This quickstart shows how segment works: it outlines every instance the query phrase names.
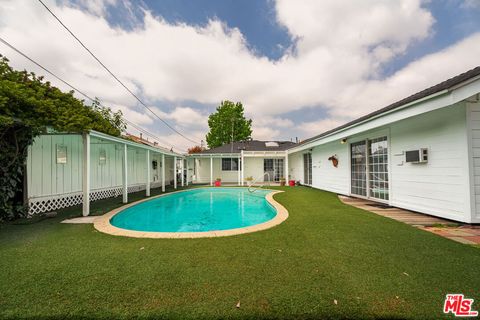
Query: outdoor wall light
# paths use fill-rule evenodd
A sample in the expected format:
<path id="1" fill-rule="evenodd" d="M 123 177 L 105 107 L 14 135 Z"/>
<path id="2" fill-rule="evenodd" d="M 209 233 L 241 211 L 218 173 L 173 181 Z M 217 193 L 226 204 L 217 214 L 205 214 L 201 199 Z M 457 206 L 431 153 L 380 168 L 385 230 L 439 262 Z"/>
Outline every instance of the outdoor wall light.
<path id="1" fill-rule="evenodd" d="M 347 138 L 343 138 L 342 140 L 341 138 L 341 144 L 345 144 L 347 142 Z"/>

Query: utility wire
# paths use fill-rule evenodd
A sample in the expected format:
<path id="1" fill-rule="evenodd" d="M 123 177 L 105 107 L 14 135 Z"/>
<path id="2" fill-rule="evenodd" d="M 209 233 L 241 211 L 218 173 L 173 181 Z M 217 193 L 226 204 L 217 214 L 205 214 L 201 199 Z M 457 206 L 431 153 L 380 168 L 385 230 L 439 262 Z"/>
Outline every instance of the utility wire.
<path id="1" fill-rule="evenodd" d="M 99 102 L 92 98 L 88 95 L 71 84 L 64 80 L 48 69 L 28 56 L 24 53 L 18 49 L 2 38 L 0 36 L 0 42 L 2 43 L 28 60 L 67 86 L 71 88 L 78 93 L 93 102 Z M 125 118 L 121 118 L 126 122 L 139 131 L 144 133 L 151 137 L 161 141 L 161 139 L 140 126 Z M 105 106 L 99 103 L 99 105 L 106 108 Z M 176 148 L 182 152 L 186 151 Z M 162 148 L 168 149 L 166 146 Z M 173 145 L 172 148 L 173 150 Z"/>
<path id="2" fill-rule="evenodd" d="M 143 106 L 148 110 L 157 118 L 161 121 L 168 127 L 175 132 L 185 139 L 198 145 L 198 142 L 189 138 L 173 127 L 170 124 L 160 117 L 149 107 L 131 90 L 103 63 L 99 60 L 91 50 L 71 31 L 50 9 L 42 0 L 38 0 L 52 16 L 56 19 L 79 44 L 99 63 L 118 83 L 123 87 Z"/>

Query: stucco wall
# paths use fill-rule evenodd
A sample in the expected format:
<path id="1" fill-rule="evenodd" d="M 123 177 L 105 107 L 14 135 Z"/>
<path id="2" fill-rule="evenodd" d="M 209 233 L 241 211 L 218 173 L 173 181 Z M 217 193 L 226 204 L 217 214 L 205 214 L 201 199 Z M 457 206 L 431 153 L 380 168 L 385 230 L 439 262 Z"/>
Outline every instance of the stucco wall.
<path id="1" fill-rule="evenodd" d="M 238 171 L 222 171 L 221 164 L 221 158 L 213 158 L 213 182 L 219 177 L 223 182 L 230 183 L 238 183 Z M 196 169 L 197 167 L 196 178 L 194 183 L 210 183 L 210 158 L 204 158 L 196 159 L 196 164 L 197 162 Z"/>
<path id="2" fill-rule="evenodd" d="M 264 180 L 263 173 L 264 175 L 264 159 L 267 158 L 271 159 L 279 157 L 269 156 L 266 157 L 244 157 L 244 179 L 251 177 L 259 182 L 263 182 Z M 232 183 L 238 183 L 238 171 L 221 171 L 221 158 L 213 158 L 213 181 L 217 178 L 221 178 L 223 182 Z M 210 158 L 206 157 L 200 159 L 196 159 L 197 165 L 196 179 L 192 182 L 197 183 L 210 183 Z"/>

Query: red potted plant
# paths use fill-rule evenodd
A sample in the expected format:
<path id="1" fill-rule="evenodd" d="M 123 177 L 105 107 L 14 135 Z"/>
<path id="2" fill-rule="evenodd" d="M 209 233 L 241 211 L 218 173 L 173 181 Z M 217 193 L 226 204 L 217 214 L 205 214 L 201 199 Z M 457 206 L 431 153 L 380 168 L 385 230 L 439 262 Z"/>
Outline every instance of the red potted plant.
<path id="1" fill-rule="evenodd" d="M 221 185 L 221 178 L 217 178 L 215 182 L 215 187 L 220 187 Z"/>

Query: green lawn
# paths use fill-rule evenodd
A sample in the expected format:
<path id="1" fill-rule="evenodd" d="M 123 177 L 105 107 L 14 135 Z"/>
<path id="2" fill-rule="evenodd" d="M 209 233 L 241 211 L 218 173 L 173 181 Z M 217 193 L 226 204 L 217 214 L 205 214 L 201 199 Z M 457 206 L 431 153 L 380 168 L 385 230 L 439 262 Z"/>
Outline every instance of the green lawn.
<path id="1" fill-rule="evenodd" d="M 282 224 L 266 231 L 224 238 L 170 240 L 115 237 L 97 232 L 92 225 L 70 225 L 58 223 L 66 217 L 80 215 L 80 207 L 61 211 L 60 217 L 29 223 L 24 221 L 0 225 L 0 318 L 133 318 L 286 318 L 441 318 L 445 293 L 462 293 L 475 300 L 474 308 L 480 310 L 480 249 L 448 240 L 401 223 L 342 204 L 334 194 L 296 186 L 274 197 L 289 210 L 290 217 Z M 93 203 L 92 210 L 99 214 L 121 204 L 119 198 Z M 141 194 L 131 197 L 139 199 Z M 240 308 L 235 307 L 240 300 Z"/>

